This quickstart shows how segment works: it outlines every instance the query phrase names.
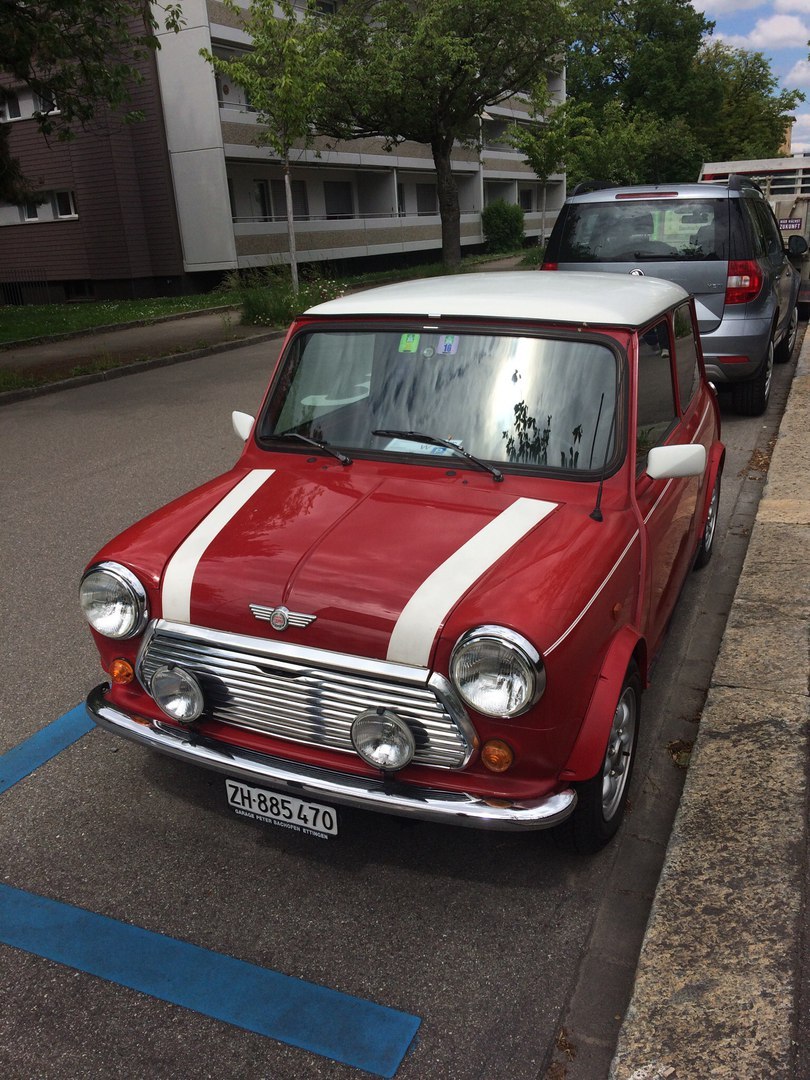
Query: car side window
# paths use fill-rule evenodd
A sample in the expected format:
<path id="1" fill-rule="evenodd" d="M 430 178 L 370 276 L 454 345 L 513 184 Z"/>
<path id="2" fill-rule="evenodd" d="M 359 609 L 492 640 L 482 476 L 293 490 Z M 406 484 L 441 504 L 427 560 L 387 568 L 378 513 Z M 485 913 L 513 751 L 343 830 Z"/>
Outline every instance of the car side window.
<path id="1" fill-rule="evenodd" d="M 638 388 L 636 462 L 637 470 L 641 470 L 646 466 L 647 454 L 651 448 L 663 442 L 678 418 L 674 395 L 671 366 L 671 350 L 668 322 L 663 320 L 639 334 Z"/>
<path id="2" fill-rule="evenodd" d="M 770 206 L 763 201 L 757 201 L 754 206 L 761 222 L 766 251 L 769 258 L 780 256 L 783 250 L 781 234 Z"/>
<path id="3" fill-rule="evenodd" d="M 753 256 L 760 259 L 766 255 L 766 244 L 761 221 L 757 213 L 755 201 L 751 198 L 743 198 L 741 201 L 744 208 L 749 225 L 749 229 L 753 245 Z"/>
<path id="4" fill-rule="evenodd" d="M 697 389 L 699 382 L 699 367 L 694 324 L 690 307 L 688 303 L 675 310 L 673 322 L 675 341 L 675 352 L 678 389 L 681 413 L 685 412 Z"/>

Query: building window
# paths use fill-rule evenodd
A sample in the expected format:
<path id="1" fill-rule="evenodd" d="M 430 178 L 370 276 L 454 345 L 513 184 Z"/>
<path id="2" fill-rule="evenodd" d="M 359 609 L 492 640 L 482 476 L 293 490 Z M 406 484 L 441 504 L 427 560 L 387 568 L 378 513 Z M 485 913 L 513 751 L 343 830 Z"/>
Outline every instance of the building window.
<path id="1" fill-rule="evenodd" d="M 266 221 L 271 220 L 272 216 L 269 187 L 267 180 L 255 180 L 253 189 L 254 217 L 259 220 Z"/>
<path id="2" fill-rule="evenodd" d="M 19 100 L 16 94 L 10 91 L 4 91 L 2 100 L 0 100 L 0 122 L 20 118 L 21 114 Z"/>
<path id="3" fill-rule="evenodd" d="M 406 215 L 405 192 L 404 185 L 398 182 L 397 187 L 397 208 L 398 216 L 402 217 Z"/>
<path id="4" fill-rule="evenodd" d="M 530 188 L 521 188 L 519 191 L 519 205 L 524 212 L 532 212 L 534 208 L 533 190 Z"/>
<path id="5" fill-rule="evenodd" d="M 351 182 L 346 181 L 324 181 L 324 200 L 327 219 L 353 218 L 353 195 Z"/>
<path id="6" fill-rule="evenodd" d="M 321 15 L 331 15 L 335 14 L 337 8 L 337 4 L 336 0 L 315 0 L 314 7 L 316 12 Z"/>
<path id="7" fill-rule="evenodd" d="M 300 180 L 291 180 L 291 188 L 294 220 L 305 220 L 309 218 L 308 195 L 305 181 Z M 285 185 L 283 179 L 275 179 L 270 182 L 274 215 L 275 220 L 286 220 L 287 209 Z"/>
<path id="8" fill-rule="evenodd" d="M 52 200 L 53 210 L 55 218 L 69 218 L 77 216 L 77 212 L 73 192 L 65 190 L 53 192 Z"/>
<path id="9" fill-rule="evenodd" d="M 228 195 L 231 217 L 235 221 L 237 216 L 236 211 L 236 206 L 233 179 L 229 176 L 227 180 Z"/>
<path id="10" fill-rule="evenodd" d="M 438 211 L 437 190 L 435 184 L 416 184 L 417 206 L 417 213 L 420 215 L 435 215 Z"/>
<path id="11" fill-rule="evenodd" d="M 21 206 L 21 216 L 23 221 L 37 221 L 39 218 L 39 205 L 34 201 L 28 200 Z"/>

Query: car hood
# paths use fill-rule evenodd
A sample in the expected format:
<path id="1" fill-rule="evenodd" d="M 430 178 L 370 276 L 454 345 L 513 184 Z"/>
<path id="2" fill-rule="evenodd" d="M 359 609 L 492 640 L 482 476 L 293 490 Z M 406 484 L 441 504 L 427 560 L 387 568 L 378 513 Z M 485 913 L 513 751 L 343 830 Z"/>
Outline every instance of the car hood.
<path id="1" fill-rule="evenodd" d="M 152 612 L 172 621 L 418 666 L 429 666 L 439 632 L 462 600 L 473 616 L 486 610 L 488 620 L 514 624 L 515 612 L 526 610 L 526 581 L 532 581 L 531 609 L 547 612 L 550 632 L 567 613 L 555 611 L 561 594 L 575 604 L 579 587 L 561 588 L 564 578 L 587 591 L 585 567 L 593 568 L 594 535 L 587 509 L 554 499 L 518 497 L 504 484 L 463 472 L 422 480 L 410 475 L 392 477 L 354 467 L 324 466 L 321 458 L 315 466 L 233 472 L 140 523 L 106 548 L 100 557 L 123 561 L 148 581 L 156 594 Z"/>

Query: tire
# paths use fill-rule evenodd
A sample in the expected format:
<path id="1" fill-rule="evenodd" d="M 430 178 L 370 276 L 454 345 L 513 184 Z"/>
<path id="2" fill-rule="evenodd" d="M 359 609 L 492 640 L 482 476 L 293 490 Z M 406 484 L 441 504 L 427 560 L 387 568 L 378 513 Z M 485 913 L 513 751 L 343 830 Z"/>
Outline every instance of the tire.
<path id="1" fill-rule="evenodd" d="M 626 674 L 614 713 L 613 721 L 601 767 L 595 776 L 587 781 L 574 784 L 579 799 L 571 817 L 556 830 L 559 840 L 566 846 L 582 854 L 592 854 L 604 847 L 617 832 L 623 820 L 636 752 L 641 711 L 641 680 L 634 662 Z"/>
<path id="2" fill-rule="evenodd" d="M 781 364 L 789 362 L 792 356 L 798 336 L 798 330 L 799 316 L 798 305 L 795 305 L 792 312 L 788 329 L 784 337 L 774 351 L 774 361 Z"/>
<path id="3" fill-rule="evenodd" d="M 713 488 L 706 520 L 702 537 L 696 556 L 693 568 L 700 569 L 708 564 L 711 559 L 715 540 L 721 481 L 718 474 Z"/>
<path id="4" fill-rule="evenodd" d="M 760 369 L 752 379 L 733 384 L 732 389 L 732 403 L 736 412 L 742 415 L 757 416 L 765 412 L 770 396 L 774 359 L 774 348 L 772 338 L 768 345 L 764 361 Z"/>

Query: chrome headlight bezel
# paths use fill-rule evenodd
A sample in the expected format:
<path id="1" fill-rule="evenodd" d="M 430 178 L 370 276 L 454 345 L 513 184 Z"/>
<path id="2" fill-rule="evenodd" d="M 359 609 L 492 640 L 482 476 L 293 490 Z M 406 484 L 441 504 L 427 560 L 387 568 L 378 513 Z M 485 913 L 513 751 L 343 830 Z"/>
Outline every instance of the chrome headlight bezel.
<path id="1" fill-rule="evenodd" d="M 126 640 L 140 635 L 147 625 L 149 616 L 148 601 L 146 590 L 136 575 L 122 565 L 112 562 L 101 562 L 89 567 L 81 579 L 79 591 L 82 610 L 90 626 L 102 636 L 114 640 Z M 118 591 L 119 601 L 129 609 L 129 614 L 121 629 L 112 633 L 100 628 L 101 620 L 95 623 L 85 603 L 85 591 L 91 578 L 98 575 L 104 575 L 112 587 Z"/>
<path id="2" fill-rule="evenodd" d="M 510 628 L 494 625 L 485 625 L 470 630 L 461 636 L 454 647 L 450 658 L 449 673 L 453 687 L 467 706 L 480 714 L 503 719 L 511 719 L 523 715 L 533 707 L 543 694 L 546 684 L 546 674 L 542 658 L 537 650 L 527 638 Z M 494 708 L 473 693 L 469 693 L 469 680 L 466 686 L 461 670 L 461 664 L 473 650 L 480 649 L 482 645 L 486 646 L 512 670 L 513 676 L 521 678 L 524 689 L 519 701 L 512 707 L 505 701 L 500 708 Z M 478 677 L 486 677 L 487 670 L 480 661 L 481 667 Z M 490 673 L 496 674 L 493 668 Z"/>
<path id="3" fill-rule="evenodd" d="M 201 716 L 205 705 L 204 695 L 198 679 L 194 672 L 178 664 L 163 664 L 153 673 L 149 686 L 149 692 L 161 710 L 172 719 L 183 725 L 191 724 Z"/>

